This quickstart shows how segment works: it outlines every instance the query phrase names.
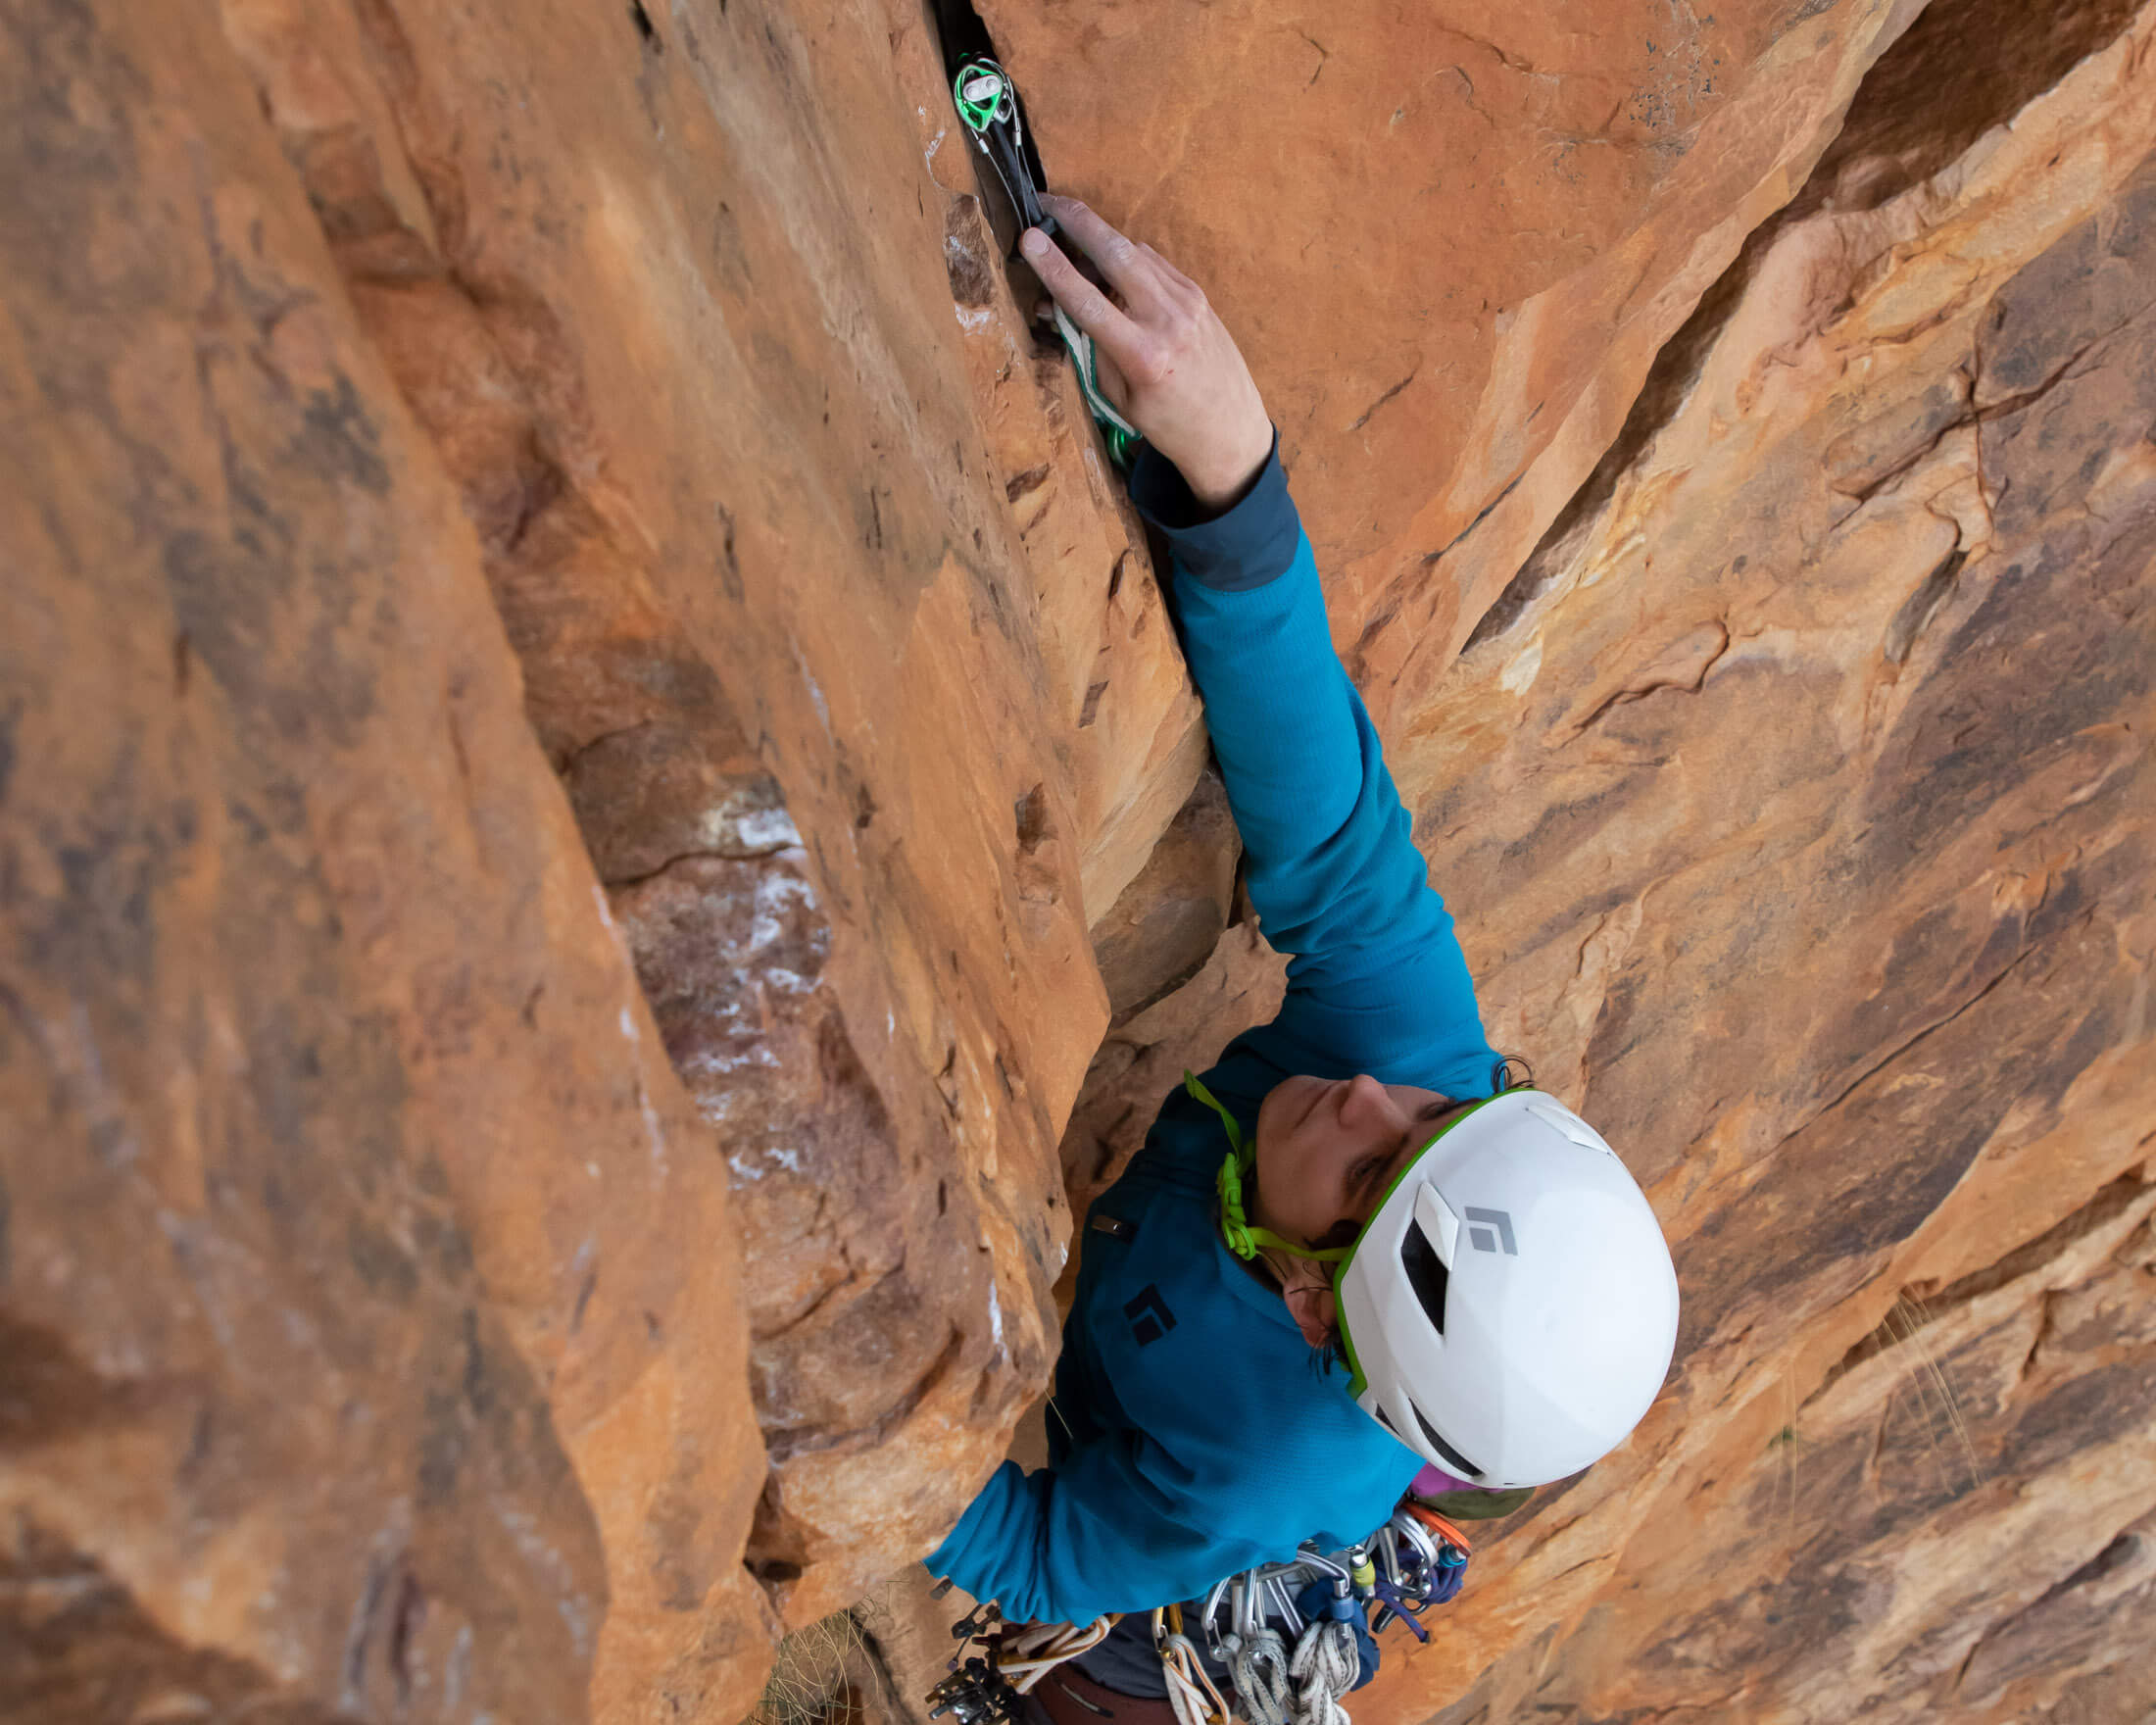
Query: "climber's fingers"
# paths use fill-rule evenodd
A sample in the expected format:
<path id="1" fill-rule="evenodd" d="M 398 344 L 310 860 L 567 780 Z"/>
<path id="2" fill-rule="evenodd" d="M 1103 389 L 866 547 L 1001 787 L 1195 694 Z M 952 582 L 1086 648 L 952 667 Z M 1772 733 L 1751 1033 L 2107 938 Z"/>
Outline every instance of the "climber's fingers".
<path id="1" fill-rule="evenodd" d="M 1054 299 L 1079 327 L 1093 337 L 1102 350 L 1118 361 L 1144 350 L 1144 333 L 1103 292 L 1086 279 L 1067 256 L 1039 229 L 1030 229 L 1021 241 L 1024 256 Z"/>
<path id="2" fill-rule="evenodd" d="M 1142 313 L 1158 295 L 1159 276 L 1157 256 L 1127 238 L 1080 200 L 1049 193 L 1042 202 L 1129 307 Z"/>
<path id="3" fill-rule="evenodd" d="M 1134 245 L 1075 199 L 1051 198 L 1047 207 L 1124 303 L 1120 310 L 1037 229 L 1027 232 L 1025 254 L 1063 312 L 1093 340 L 1093 359 L 1102 394 L 1153 449 L 1176 467 L 1200 502 L 1210 505 L 1233 499 L 1261 466 L 1272 448 L 1273 427 L 1247 363 L 1202 291 L 1149 248 Z"/>
<path id="4" fill-rule="evenodd" d="M 1138 250 L 1148 258 L 1177 286 L 1202 298 L 1202 291 L 1196 282 L 1179 271 L 1163 257 L 1148 244 L 1140 241 Z"/>

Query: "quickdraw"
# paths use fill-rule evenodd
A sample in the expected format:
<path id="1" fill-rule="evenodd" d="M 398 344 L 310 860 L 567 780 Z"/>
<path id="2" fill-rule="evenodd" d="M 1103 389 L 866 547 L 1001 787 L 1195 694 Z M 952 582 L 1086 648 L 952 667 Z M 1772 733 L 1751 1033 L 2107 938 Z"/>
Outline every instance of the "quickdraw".
<path id="1" fill-rule="evenodd" d="M 1053 239 L 1061 229 L 1040 201 L 1045 187 L 1037 185 L 1025 154 L 1022 113 L 1015 88 L 1004 70 L 993 59 L 977 54 L 964 60 L 954 76 L 954 99 L 960 120 L 990 165 L 1023 229 L 1039 226 Z M 1054 310 L 1056 327 L 1074 362 L 1088 409 L 1099 425 L 1113 463 L 1121 469 L 1131 467 L 1143 437 L 1112 404 L 1101 388 L 1094 339 L 1076 326 L 1058 303 Z"/>
<path id="2" fill-rule="evenodd" d="M 1367 1542 L 1328 1556 L 1306 1542 L 1293 1561 L 1258 1566 L 1218 1582 L 1206 1597 L 1199 1629 L 1211 1654 L 1233 1672 L 1239 1698 L 1253 1725 L 1342 1725 L 1347 1716 L 1339 1699 L 1360 1676 L 1352 1623 L 1363 1618 L 1373 1636 L 1396 1619 L 1420 1641 L 1429 1640 L 1421 1614 L 1457 1596 L 1471 1550 L 1468 1539 L 1446 1519 L 1408 1500 Z"/>
<path id="3" fill-rule="evenodd" d="M 963 1644 L 948 1664 L 951 1673 L 927 1697 L 931 1721 L 950 1714 L 957 1725 L 1015 1725 L 1022 1715 L 1022 1700 L 1054 1667 L 1101 1644 L 1117 1618 L 1106 1614 L 1082 1627 L 1056 1623 L 1014 1626 L 1004 1622 L 995 1602 L 980 1603 L 952 1629 L 954 1639 Z M 970 1646 L 977 1642 L 981 1651 L 969 1654 Z"/>

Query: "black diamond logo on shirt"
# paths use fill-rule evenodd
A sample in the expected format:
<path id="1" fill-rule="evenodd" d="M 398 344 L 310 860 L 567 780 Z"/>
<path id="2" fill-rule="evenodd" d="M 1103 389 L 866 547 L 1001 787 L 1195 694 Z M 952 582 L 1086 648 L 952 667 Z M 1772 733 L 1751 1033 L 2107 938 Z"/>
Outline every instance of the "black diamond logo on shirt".
<path id="1" fill-rule="evenodd" d="M 1132 1320 L 1132 1335 L 1140 1347 L 1148 1346 L 1175 1328 L 1177 1321 L 1155 1285 L 1150 1284 L 1123 1306 L 1126 1317 Z"/>

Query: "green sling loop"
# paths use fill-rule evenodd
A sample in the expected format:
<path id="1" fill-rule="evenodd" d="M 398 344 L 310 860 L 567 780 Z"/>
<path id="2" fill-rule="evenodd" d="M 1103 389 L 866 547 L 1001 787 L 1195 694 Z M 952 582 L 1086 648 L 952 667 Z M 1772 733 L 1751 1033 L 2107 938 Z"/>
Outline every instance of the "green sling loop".
<path id="1" fill-rule="evenodd" d="M 1219 1114 L 1224 1125 L 1232 1152 L 1224 1158 L 1215 1182 L 1222 1211 L 1221 1234 L 1232 1254 L 1247 1260 L 1255 1258 L 1261 1249 L 1268 1247 L 1316 1261 L 1342 1262 L 1351 1255 L 1354 1247 L 1315 1250 L 1296 1244 L 1247 1221 L 1244 1206 L 1244 1183 L 1254 1165 L 1254 1147 L 1247 1145 L 1242 1129 L 1230 1112 L 1189 1070 L 1185 1070 L 1185 1092 Z"/>

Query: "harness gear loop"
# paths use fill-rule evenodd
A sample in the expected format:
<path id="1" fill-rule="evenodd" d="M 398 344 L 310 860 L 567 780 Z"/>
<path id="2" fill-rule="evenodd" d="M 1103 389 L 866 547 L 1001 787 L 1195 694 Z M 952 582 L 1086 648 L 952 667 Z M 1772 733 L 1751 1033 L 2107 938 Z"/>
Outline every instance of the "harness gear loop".
<path id="1" fill-rule="evenodd" d="M 948 1663 L 952 1673 L 927 1696 L 931 1721 L 950 1713 L 959 1725 L 1015 1725 L 1022 1712 L 1022 1699 L 1055 1666 L 1100 1645 L 1117 1619 L 1107 1613 L 1081 1627 L 1058 1622 L 1012 1626 L 1003 1622 L 995 1601 L 979 1605 L 954 1628 L 954 1639 L 962 1643 L 981 1642 L 981 1652 L 966 1658 L 964 1646 Z M 1184 1725 L 1209 1725 L 1206 1721 L 1191 1720 Z"/>
<path id="2" fill-rule="evenodd" d="M 1221 1209 L 1220 1234 L 1231 1253 L 1246 1260 L 1253 1259 L 1267 1247 L 1315 1261 L 1342 1262 L 1352 1254 L 1353 1246 L 1319 1250 L 1297 1244 L 1248 1221 L 1245 1207 L 1245 1184 L 1254 1170 L 1254 1145 L 1247 1142 L 1241 1127 L 1232 1114 L 1192 1072 L 1186 1069 L 1184 1089 L 1192 1098 L 1214 1110 L 1222 1120 L 1231 1148 L 1216 1177 L 1216 1190 Z"/>

